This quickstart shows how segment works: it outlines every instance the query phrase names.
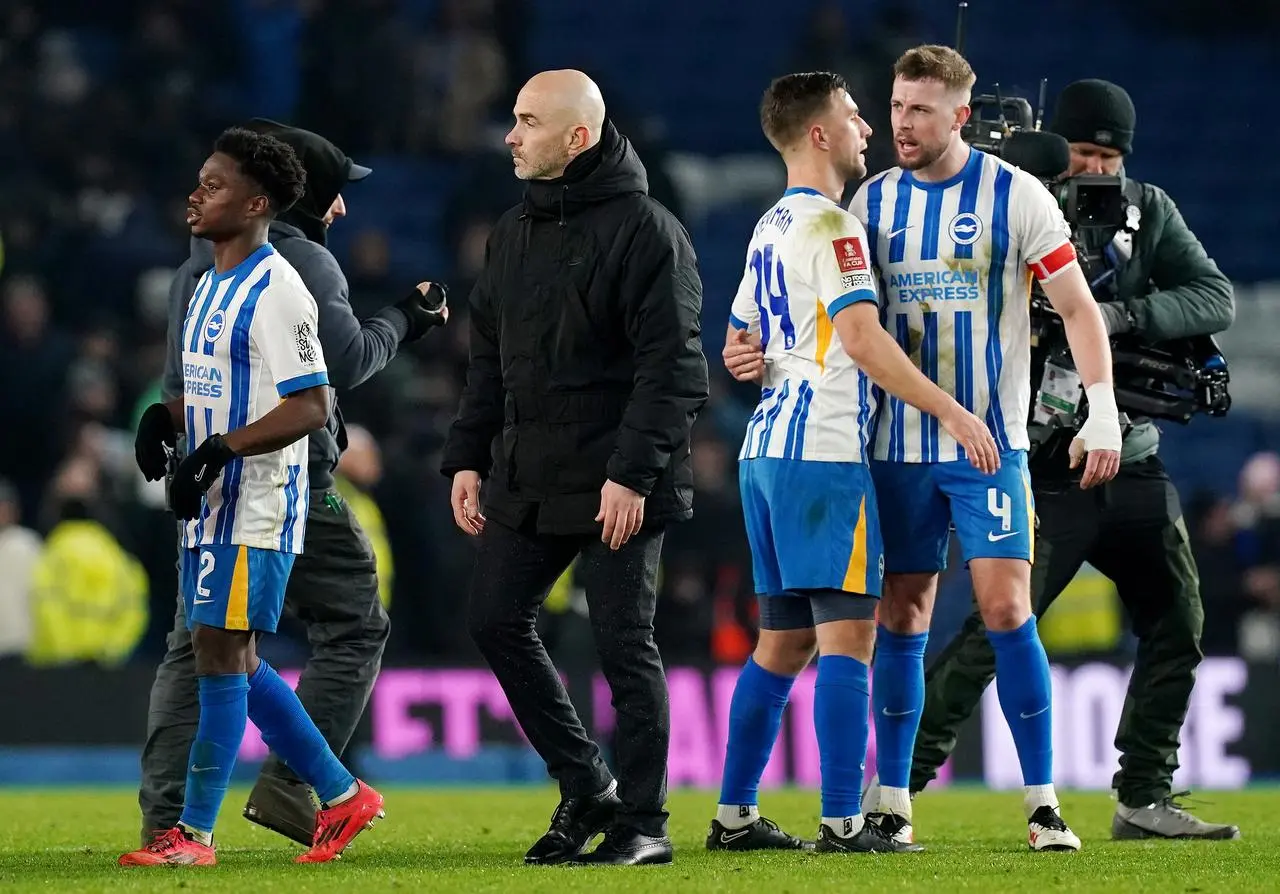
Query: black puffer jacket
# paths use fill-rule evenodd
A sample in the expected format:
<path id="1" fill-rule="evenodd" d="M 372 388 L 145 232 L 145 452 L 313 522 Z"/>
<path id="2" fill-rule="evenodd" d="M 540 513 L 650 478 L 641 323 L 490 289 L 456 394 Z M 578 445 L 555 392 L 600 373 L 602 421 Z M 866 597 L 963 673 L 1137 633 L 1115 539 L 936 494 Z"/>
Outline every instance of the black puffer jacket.
<path id="1" fill-rule="evenodd" d="M 444 451 L 443 474 L 472 469 L 487 478 L 481 497 L 488 518 L 515 527 L 536 510 L 538 531 L 569 535 L 596 531 L 601 488 L 607 478 L 646 495 L 645 520 L 662 522 L 688 518 L 692 512 L 691 427 L 708 394 L 708 374 L 700 337 L 701 285 L 695 254 L 685 229 L 666 209 L 647 195 L 647 173 L 628 141 L 607 121 L 599 144 L 573 160 L 561 179 L 528 182 L 523 203 L 503 214 L 490 236 L 485 267 L 471 296 L 471 356 L 466 387 Z"/>

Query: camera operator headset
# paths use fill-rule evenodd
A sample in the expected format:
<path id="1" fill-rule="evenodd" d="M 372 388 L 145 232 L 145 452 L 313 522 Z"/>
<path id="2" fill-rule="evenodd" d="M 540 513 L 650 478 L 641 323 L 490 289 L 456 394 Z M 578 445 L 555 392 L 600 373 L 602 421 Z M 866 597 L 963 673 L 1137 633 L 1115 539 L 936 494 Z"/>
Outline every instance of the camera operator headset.
<path id="1" fill-rule="evenodd" d="M 1038 446 L 1029 465 L 1038 519 L 1031 590 L 1036 615 L 1042 615 L 1087 561 L 1114 582 L 1140 644 L 1115 743 L 1122 756 L 1113 784 L 1118 802 L 1112 825 L 1113 839 L 1160 837 L 1226 839 L 1240 836 L 1236 826 L 1205 823 L 1179 807 L 1171 790 L 1180 738 L 1199 661 L 1203 614 L 1197 572 L 1177 494 L 1157 454 L 1159 433 L 1142 411 L 1187 421 L 1187 404 L 1135 385 L 1126 408 L 1120 359 L 1115 373 L 1118 406 L 1133 418 L 1124 435 L 1120 474 L 1102 488 L 1083 490 L 1078 485 L 1079 469 L 1070 470 L 1066 452 L 1079 422 L 1054 429 L 1080 409 L 1079 381 L 1063 347 L 1064 368 L 1046 368 L 1044 343 L 1034 359 L 1032 442 Z M 1126 178 L 1122 166 L 1133 145 L 1135 109 L 1127 92 L 1115 84 L 1090 78 L 1067 85 L 1058 98 L 1049 130 L 1066 139 L 1070 150 L 1067 174 L 1050 184 L 1065 206 L 1082 264 L 1116 346 L 1141 345 L 1142 365 L 1165 363 L 1174 379 L 1184 371 L 1190 338 L 1224 331 L 1234 319 L 1233 286 L 1210 259 L 1164 190 Z M 925 705 L 913 757 L 911 791 L 922 790 L 954 748 L 957 728 L 971 713 L 994 674 L 994 660 L 976 611 L 927 672 Z M 1211 414 L 1225 413 L 1225 383 Z"/>

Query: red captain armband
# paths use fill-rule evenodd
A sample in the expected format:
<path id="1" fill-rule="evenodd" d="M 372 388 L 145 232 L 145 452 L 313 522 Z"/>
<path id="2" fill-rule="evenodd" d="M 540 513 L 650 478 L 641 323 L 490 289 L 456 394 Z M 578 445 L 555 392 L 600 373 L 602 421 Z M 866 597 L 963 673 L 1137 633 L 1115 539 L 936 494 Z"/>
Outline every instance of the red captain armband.
<path id="1" fill-rule="evenodd" d="M 855 237 L 844 237 L 832 241 L 832 243 L 839 268 L 841 273 L 868 272 L 868 266 L 860 240 Z"/>
<path id="2" fill-rule="evenodd" d="M 1070 242 L 1065 242 L 1061 245 L 1037 261 L 1030 262 L 1029 266 L 1037 279 L 1042 283 L 1053 279 L 1056 275 L 1076 261 L 1076 252 Z"/>

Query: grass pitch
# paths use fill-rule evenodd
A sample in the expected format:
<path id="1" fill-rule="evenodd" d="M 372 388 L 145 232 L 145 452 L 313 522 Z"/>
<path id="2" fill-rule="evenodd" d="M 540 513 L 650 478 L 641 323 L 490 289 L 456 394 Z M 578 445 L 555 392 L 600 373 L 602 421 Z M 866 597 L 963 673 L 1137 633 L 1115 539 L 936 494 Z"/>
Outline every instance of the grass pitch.
<path id="1" fill-rule="evenodd" d="M 1085 843 L 1079 854 L 1031 854 L 1026 847 L 1020 793 L 957 789 L 925 793 L 914 806 L 917 836 L 930 850 L 918 855 L 710 854 L 702 842 L 714 808 L 715 793 L 674 791 L 669 806 L 677 861 L 671 866 L 628 869 L 523 866 L 522 853 L 544 831 L 557 797 L 552 789 L 386 789 L 388 818 L 358 839 L 339 863 L 298 867 L 290 861 L 301 848 L 240 818 L 246 790 L 232 791 L 218 825 L 219 866 L 119 869 L 115 857 L 136 846 L 139 824 L 135 792 L 118 790 L 0 790 L 0 892 L 162 891 L 255 892 L 330 891 L 358 894 L 375 891 L 478 892 L 758 892 L 943 891 L 1204 892 L 1280 891 L 1280 789 L 1202 795 L 1193 809 L 1206 819 L 1236 822 L 1244 839 L 1230 842 L 1110 842 L 1111 803 L 1105 794 L 1065 794 L 1063 813 Z M 794 834 L 815 835 L 819 803 L 815 792 L 770 790 L 763 797 L 764 812 Z"/>

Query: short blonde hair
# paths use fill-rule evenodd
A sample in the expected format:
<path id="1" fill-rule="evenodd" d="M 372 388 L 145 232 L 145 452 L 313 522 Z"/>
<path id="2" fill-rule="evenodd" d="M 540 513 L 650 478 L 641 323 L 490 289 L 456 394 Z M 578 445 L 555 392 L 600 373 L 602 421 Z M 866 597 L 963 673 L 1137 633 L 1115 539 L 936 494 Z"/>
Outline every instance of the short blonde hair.
<path id="1" fill-rule="evenodd" d="M 897 61 L 894 67 L 894 76 L 909 81 L 934 80 L 941 82 L 949 91 L 969 92 L 976 82 L 976 76 L 971 66 L 959 52 L 949 47 L 938 45 L 922 45 L 906 51 Z"/>

